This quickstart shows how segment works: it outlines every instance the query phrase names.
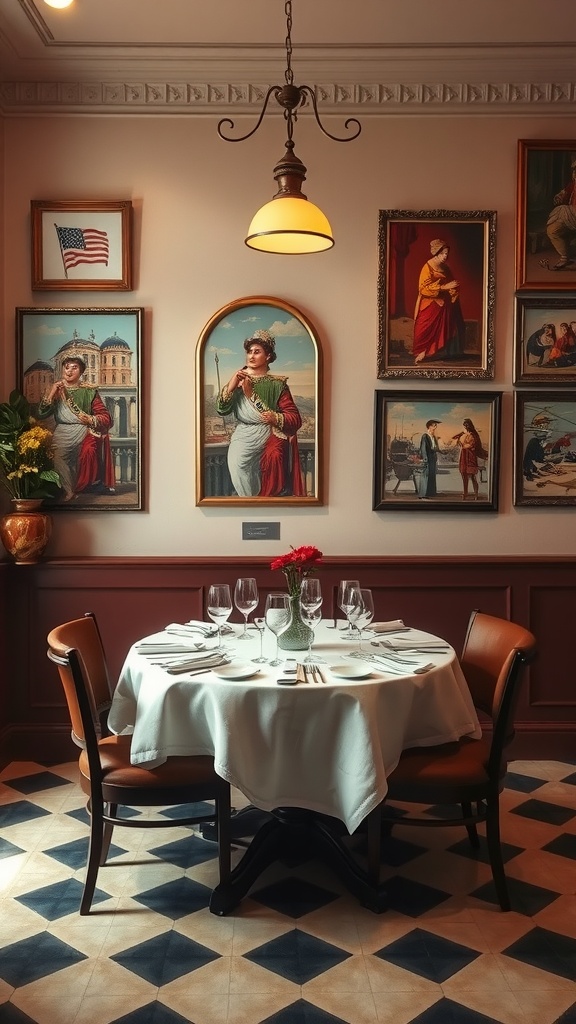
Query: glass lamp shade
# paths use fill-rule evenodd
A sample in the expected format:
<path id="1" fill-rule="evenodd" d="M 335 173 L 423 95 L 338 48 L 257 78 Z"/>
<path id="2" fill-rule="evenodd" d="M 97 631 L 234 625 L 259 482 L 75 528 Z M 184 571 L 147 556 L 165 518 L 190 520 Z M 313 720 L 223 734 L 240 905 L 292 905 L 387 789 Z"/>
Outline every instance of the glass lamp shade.
<path id="1" fill-rule="evenodd" d="M 245 241 L 246 245 L 259 251 L 283 254 L 302 254 L 324 251 L 335 245 L 330 223 L 322 211 L 315 205 L 303 197 L 286 196 L 273 199 L 258 210 L 251 221 Z"/>
<path id="2" fill-rule="evenodd" d="M 74 0 L 43 0 L 47 5 L 53 8 L 62 9 L 71 6 Z"/>

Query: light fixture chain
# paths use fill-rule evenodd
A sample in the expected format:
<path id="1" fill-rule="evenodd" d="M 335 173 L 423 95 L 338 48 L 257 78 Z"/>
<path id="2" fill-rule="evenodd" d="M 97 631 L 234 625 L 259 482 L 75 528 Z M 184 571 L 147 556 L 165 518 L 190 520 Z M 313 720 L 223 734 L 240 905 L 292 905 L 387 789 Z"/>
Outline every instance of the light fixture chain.
<path id="1" fill-rule="evenodd" d="M 286 84 L 291 85 L 293 84 L 294 75 L 291 67 L 292 47 L 291 33 L 292 25 L 292 0 L 286 0 L 285 7 L 285 11 L 287 22 L 287 33 L 285 42 L 287 66 L 285 73 L 285 78 Z"/>

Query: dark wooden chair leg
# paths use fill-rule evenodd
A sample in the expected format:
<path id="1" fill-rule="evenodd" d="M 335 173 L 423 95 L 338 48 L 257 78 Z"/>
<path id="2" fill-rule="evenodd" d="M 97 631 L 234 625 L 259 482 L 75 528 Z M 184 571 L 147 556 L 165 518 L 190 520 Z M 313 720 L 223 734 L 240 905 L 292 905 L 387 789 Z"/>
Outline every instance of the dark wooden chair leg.
<path id="1" fill-rule="evenodd" d="M 503 861 L 500 837 L 499 808 L 498 796 L 488 800 L 486 823 L 486 834 L 488 851 L 493 878 L 499 905 L 503 911 L 510 911 L 511 907 Z"/>
<path id="2" fill-rule="evenodd" d="M 377 887 L 379 883 L 381 862 L 381 808 L 379 805 L 369 814 L 366 820 L 367 830 L 367 872 L 370 883 Z"/>

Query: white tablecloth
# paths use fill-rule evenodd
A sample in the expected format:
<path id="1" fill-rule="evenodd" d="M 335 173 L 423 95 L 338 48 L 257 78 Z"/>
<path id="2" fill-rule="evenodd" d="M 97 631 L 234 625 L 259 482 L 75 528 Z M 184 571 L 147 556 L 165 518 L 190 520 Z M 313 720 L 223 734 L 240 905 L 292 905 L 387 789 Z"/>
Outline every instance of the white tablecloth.
<path id="1" fill-rule="evenodd" d="M 387 776 L 395 767 L 403 748 L 440 744 L 468 735 L 476 739 L 482 734 L 470 694 L 454 650 L 417 655 L 421 664 L 432 660 L 436 667 L 424 675 L 395 676 L 376 666 L 368 680 L 342 680 L 322 666 L 326 685 L 281 686 L 275 681 L 282 670 L 259 664 L 257 676 L 241 681 L 221 680 L 212 671 L 200 676 L 170 675 L 131 647 L 118 681 L 109 718 L 110 728 L 117 733 L 133 732 L 132 762 L 151 767 L 174 755 L 214 754 L 215 771 L 243 792 L 253 804 L 268 811 L 281 806 L 306 808 L 342 819 L 351 834 L 387 793 Z M 313 650 L 329 664 L 334 664 L 352 648 L 324 621 L 317 631 Z M 260 651 L 257 633 L 251 641 L 230 641 L 236 658 L 248 662 Z M 402 640 L 431 639 L 429 634 L 414 631 L 402 634 Z M 272 637 L 266 636 L 264 654 L 273 655 Z M 301 661 L 303 652 L 282 652 Z M 155 634 L 153 638 L 167 640 L 167 634 Z"/>

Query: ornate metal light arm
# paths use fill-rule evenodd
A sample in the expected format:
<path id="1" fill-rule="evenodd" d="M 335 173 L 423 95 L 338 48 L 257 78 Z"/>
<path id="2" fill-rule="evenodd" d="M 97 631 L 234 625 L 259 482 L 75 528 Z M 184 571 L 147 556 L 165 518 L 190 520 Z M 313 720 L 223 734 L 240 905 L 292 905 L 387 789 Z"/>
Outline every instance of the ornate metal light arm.
<path id="1" fill-rule="evenodd" d="M 299 202 L 308 198 L 301 192 L 307 168 L 294 152 L 293 130 L 300 108 L 309 100 L 316 122 L 324 135 L 336 142 L 347 142 L 356 139 L 362 130 L 360 122 L 355 118 L 348 118 L 343 127 L 352 133 L 342 138 L 332 134 L 321 124 L 315 91 L 310 85 L 294 86 L 291 63 L 292 49 L 291 31 L 292 25 L 292 0 L 285 0 L 285 12 L 287 20 L 285 85 L 272 85 L 267 91 L 259 117 L 254 127 L 244 135 L 235 137 L 226 133 L 223 128 L 234 130 L 236 123 L 229 117 L 220 120 L 217 127 L 219 136 L 226 142 L 242 142 L 254 135 L 260 126 L 273 96 L 282 109 L 287 129 L 285 152 L 274 168 L 274 177 L 280 187 L 272 202 L 261 209 L 252 220 L 246 240 L 248 246 L 269 252 L 290 253 L 316 252 L 331 247 L 334 243 L 331 227 L 323 212 L 312 204 Z M 274 201 L 280 199 L 284 201 L 279 204 Z"/>

